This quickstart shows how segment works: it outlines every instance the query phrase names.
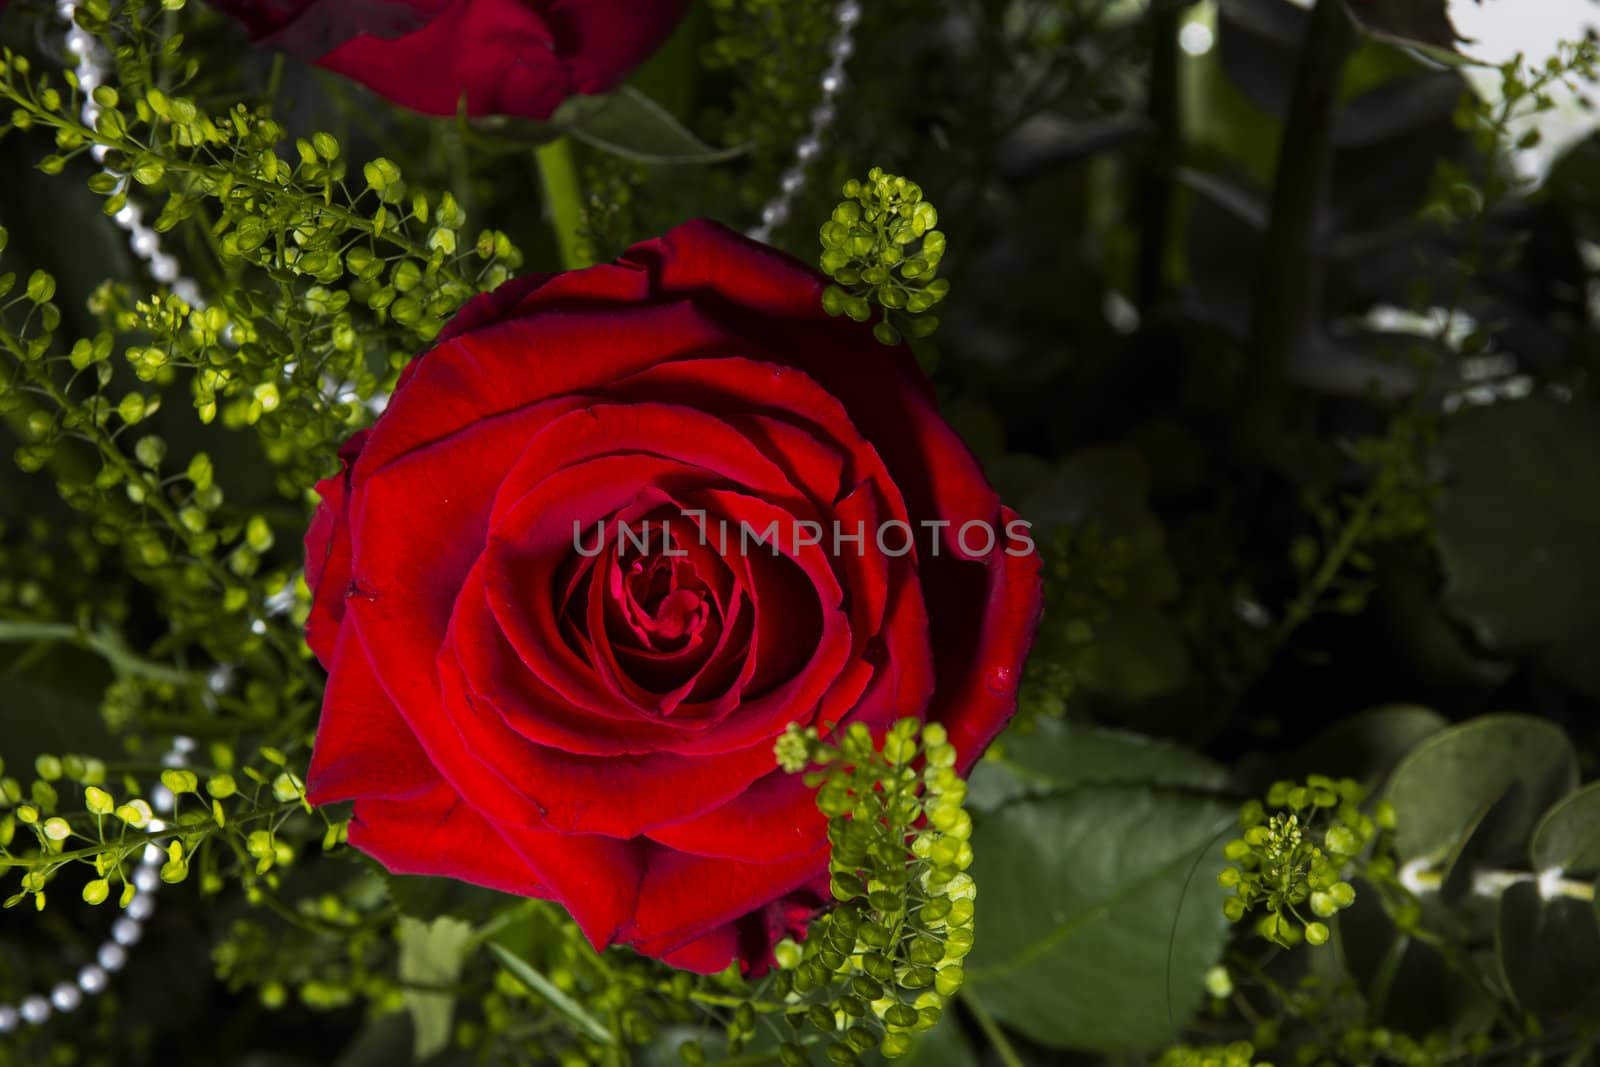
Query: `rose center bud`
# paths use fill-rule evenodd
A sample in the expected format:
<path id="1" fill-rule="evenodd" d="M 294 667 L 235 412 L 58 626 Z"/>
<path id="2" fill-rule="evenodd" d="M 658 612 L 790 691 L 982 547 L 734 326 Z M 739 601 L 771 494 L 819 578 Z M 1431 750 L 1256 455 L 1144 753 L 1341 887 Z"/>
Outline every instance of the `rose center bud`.
<path id="1" fill-rule="evenodd" d="M 567 591 L 561 614 L 568 643 L 601 674 L 608 677 L 648 716 L 695 715 L 691 708 L 728 690 L 748 656 L 751 606 L 724 560 L 698 536 L 698 529 L 680 514 L 658 509 L 645 518 L 612 516 L 602 552 L 574 560 L 578 576 L 563 585 Z"/>
<path id="2" fill-rule="evenodd" d="M 693 563 L 663 555 L 653 555 L 625 562 L 625 574 L 620 580 L 620 589 L 611 589 L 610 594 L 618 603 L 632 635 L 642 647 L 659 651 L 676 651 L 703 631 L 715 607 Z M 620 566 L 612 572 L 615 576 L 624 570 Z"/>

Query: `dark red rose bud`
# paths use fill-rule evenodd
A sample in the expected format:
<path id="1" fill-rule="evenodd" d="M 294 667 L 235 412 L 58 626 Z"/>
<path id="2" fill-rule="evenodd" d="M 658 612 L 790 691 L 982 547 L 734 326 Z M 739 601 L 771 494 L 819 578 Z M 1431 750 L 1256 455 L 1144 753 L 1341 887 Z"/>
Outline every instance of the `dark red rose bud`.
<path id="1" fill-rule="evenodd" d="M 431 115 L 455 115 L 464 96 L 469 115 L 507 115 L 545 120 L 568 96 L 610 91 L 666 39 L 688 8 L 687 0 L 210 0 L 215 7 L 240 21 L 256 42 L 275 46 L 357 81 L 399 105 Z"/>

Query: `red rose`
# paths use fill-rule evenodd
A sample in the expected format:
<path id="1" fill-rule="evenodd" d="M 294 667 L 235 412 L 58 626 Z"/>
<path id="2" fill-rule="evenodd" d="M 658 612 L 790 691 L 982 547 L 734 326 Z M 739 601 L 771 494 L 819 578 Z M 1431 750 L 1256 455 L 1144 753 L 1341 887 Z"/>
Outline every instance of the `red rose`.
<path id="1" fill-rule="evenodd" d="M 272 44 L 360 82 L 395 103 L 426 114 L 454 115 L 464 94 L 469 115 L 499 114 L 545 120 L 570 95 L 603 93 L 614 87 L 665 40 L 687 9 L 688 0 L 211 0 L 214 6 L 240 21 L 258 42 Z"/>
<path id="2" fill-rule="evenodd" d="M 323 499 L 307 537 L 307 576 L 315 594 L 307 640 L 331 673 L 308 780 L 315 803 L 355 799 L 349 841 L 396 872 L 442 875 L 563 903 L 595 946 L 618 942 L 685 969 L 715 972 L 735 958 L 761 969 L 775 940 L 798 931 L 826 893 L 826 826 L 800 776 L 777 770 L 773 745 L 788 725 L 867 723 L 876 733 L 906 715 L 944 723 L 966 769 L 1008 720 L 1041 605 L 1038 553 L 935 407 L 907 349 L 880 346 L 865 326 L 822 313 L 822 278 L 784 255 L 701 220 L 631 249 L 617 264 L 514 281 L 466 305 L 431 351 L 408 367 L 385 413 L 344 449 L 345 470 L 317 487 Z"/>

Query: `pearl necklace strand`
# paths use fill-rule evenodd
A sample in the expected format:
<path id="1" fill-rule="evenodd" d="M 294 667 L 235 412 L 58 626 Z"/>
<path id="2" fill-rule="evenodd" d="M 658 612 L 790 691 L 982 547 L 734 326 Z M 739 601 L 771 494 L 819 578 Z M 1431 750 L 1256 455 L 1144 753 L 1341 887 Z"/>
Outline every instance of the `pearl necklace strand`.
<path id="1" fill-rule="evenodd" d="M 40 1027 L 54 1015 L 70 1013 L 109 987 L 111 977 L 126 965 L 129 949 L 138 943 L 154 910 L 166 852 L 154 842 L 147 844 L 130 880 L 136 891 L 94 954 L 94 961 L 81 967 L 74 981 L 64 981 L 13 1004 L 0 1002 L 0 1036 L 14 1032 L 24 1023 Z M 841 0 L 834 14 L 838 29 L 828 44 L 830 62 L 820 78 L 822 98 L 811 113 L 808 133 L 795 145 L 793 162 L 780 176 L 778 192 L 762 207 L 759 224 L 748 232 L 751 237 L 765 243 L 788 220 L 796 197 L 806 187 L 808 167 L 821 155 L 823 140 L 837 117 L 836 101 L 846 84 L 845 67 L 854 51 L 854 32 L 863 14 L 859 0 Z M 198 283 L 181 274 L 177 260 L 162 249 L 159 232 L 144 224 L 140 207 L 131 199 L 111 218 L 127 235 L 129 247 L 155 280 L 197 310 L 206 306 Z M 93 36 L 74 23 L 78 0 L 58 0 L 56 12 L 68 25 L 64 40 L 83 98 L 81 119 L 93 130 L 102 112 L 92 92 L 107 81 L 108 66 L 104 52 Z M 161 762 L 168 768 L 186 768 L 196 743 L 189 737 L 176 737 Z M 176 799 L 163 785 L 151 791 L 155 810 L 171 814 Z M 212 673 L 212 689 L 226 687 L 231 672 L 223 666 Z M 90 148 L 92 158 L 103 167 L 109 151 L 98 143 Z M 157 834 L 168 828 L 162 819 L 152 819 L 145 829 Z M 269 603 L 269 613 L 279 613 L 288 603 Z M 127 175 L 106 169 L 126 184 Z M 259 633 L 265 624 L 259 620 L 251 627 Z"/>
<path id="2" fill-rule="evenodd" d="M 39 1027 L 56 1014 L 72 1013 L 88 998 L 105 992 L 112 976 L 126 965 L 129 950 L 141 940 L 145 924 L 154 913 L 157 893 L 162 884 L 159 871 L 168 858 L 164 849 L 153 841 L 146 845 L 129 879 L 135 891 L 120 916 L 112 922 L 108 937 L 95 950 L 93 961 L 79 968 L 74 981 L 62 981 L 45 991 L 26 996 L 15 1004 L 0 1002 L 0 1035 L 13 1033 L 24 1023 Z M 176 259 L 162 251 L 158 232 L 142 223 L 140 208 L 130 200 L 112 218 L 127 234 L 131 250 L 144 263 L 151 276 L 194 307 L 204 307 L 197 283 L 181 275 Z M 80 117 L 92 129 L 100 117 L 100 109 L 93 99 L 93 91 L 107 80 L 107 62 L 97 40 L 73 22 L 77 0 L 58 0 L 57 13 L 69 25 L 64 39 L 84 100 Z M 185 768 L 196 745 L 191 738 L 178 736 L 160 761 L 165 768 Z M 158 785 L 150 794 L 153 809 L 168 815 L 175 809 L 176 797 L 164 786 Z M 169 827 L 162 818 L 149 820 L 145 830 L 159 834 Z M 97 144 L 89 149 L 95 161 L 104 165 L 108 150 Z M 125 182 L 127 176 L 108 171 Z"/>
<path id="3" fill-rule="evenodd" d="M 47 991 L 29 995 L 16 1004 L 0 1003 L 0 1035 L 12 1033 L 23 1023 L 40 1026 L 57 1013 L 64 1014 L 76 1010 L 86 998 L 100 994 L 108 988 L 111 975 L 121 970 L 128 960 L 128 950 L 141 940 L 145 924 L 154 913 L 157 891 L 161 888 L 160 868 L 168 859 L 161 845 L 151 842 L 146 845 L 130 879 L 135 892 L 121 914 L 111 925 L 108 938 L 97 947 L 93 961 L 79 968 L 75 981 L 61 981 Z M 176 737 L 161 762 L 167 768 L 184 768 L 196 744 L 191 738 Z M 172 813 L 177 799 L 166 787 L 158 785 L 151 793 L 152 807 L 163 813 Z M 168 829 L 168 824 L 160 818 L 149 821 L 144 828 L 154 834 Z"/>
<path id="4" fill-rule="evenodd" d="M 862 16 L 860 0 L 841 0 L 834 15 L 838 28 L 828 45 L 830 62 L 820 78 L 821 100 L 811 112 L 809 132 L 795 145 L 793 162 L 780 176 L 778 190 L 762 209 L 759 223 L 746 234 L 763 243 L 769 242 L 774 231 L 788 221 L 795 199 L 807 184 L 807 169 L 821 155 L 823 139 L 837 118 L 837 99 L 847 82 L 845 68 L 855 49 L 854 34 Z"/>

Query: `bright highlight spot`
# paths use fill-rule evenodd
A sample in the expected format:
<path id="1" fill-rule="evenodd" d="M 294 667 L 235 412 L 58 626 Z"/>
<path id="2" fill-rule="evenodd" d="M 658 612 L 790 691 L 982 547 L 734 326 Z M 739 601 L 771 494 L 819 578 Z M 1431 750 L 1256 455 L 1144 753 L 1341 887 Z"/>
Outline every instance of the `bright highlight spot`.
<path id="1" fill-rule="evenodd" d="M 1186 54 L 1196 57 L 1205 55 L 1212 49 L 1214 42 L 1214 33 L 1205 23 L 1192 21 L 1183 26 L 1179 34 L 1179 45 Z"/>

